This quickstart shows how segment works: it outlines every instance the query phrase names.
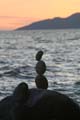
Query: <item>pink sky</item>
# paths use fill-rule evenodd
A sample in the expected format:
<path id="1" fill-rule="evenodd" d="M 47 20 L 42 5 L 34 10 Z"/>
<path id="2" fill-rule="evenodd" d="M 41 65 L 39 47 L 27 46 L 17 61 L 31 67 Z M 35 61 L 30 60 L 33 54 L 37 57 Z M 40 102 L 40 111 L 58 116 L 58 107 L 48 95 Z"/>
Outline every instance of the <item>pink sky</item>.
<path id="1" fill-rule="evenodd" d="M 0 29 L 14 29 L 19 27 L 25 25 L 29 24 L 35 21 L 37 21 L 43 19 L 53 18 L 58 16 L 61 17 L 66 17 L 74 13 L 79 12 L 80 12 L 80 0 L 0 0 Z"/>

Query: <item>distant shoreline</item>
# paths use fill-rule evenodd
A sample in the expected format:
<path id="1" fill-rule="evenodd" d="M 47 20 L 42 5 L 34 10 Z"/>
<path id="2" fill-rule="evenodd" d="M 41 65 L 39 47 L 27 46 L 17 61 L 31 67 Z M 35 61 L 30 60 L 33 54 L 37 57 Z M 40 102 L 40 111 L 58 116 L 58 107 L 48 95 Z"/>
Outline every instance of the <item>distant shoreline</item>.
<path id="1" fill-rule="evenodd" d="M 73 14 L 70 16 L 66 18 L 63 18 L 57 17 L 53 19 L 48 19 L 35 22 L 29 25 L 24 26 L 16 29 L 17 30 L 47 30 L 52 29 L 50 30 L 57 29 L 80 29 L 80 13 L 76 13 L 74 14 Z"/>

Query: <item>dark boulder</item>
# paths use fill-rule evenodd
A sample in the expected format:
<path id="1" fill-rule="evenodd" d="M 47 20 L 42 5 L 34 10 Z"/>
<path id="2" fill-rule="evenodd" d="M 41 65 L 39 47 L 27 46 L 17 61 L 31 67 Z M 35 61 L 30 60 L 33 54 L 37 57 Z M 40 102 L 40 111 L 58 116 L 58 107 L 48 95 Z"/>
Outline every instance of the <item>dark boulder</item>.
<path id="1" fill-rule="evenodd" d="M 75 120 L 79 120 L 80 118 L 80 109 L 78 105 L 71 99 L 65 95 L 59 93 L 54 91 L 45 90 L 35 89 L 31 89 L 30 92 L 30 96 L 26 103 L 26 104 L 23 105 L 21 109 L 17 109 L 16 114 L 15 114 L 17 119 L 15 120 L 21 120 L 29 118 L 27 119 L 31 120 L 70 120 L 74 119 Z"/>
<path id="2" fill-rule="evenodd" d="M 0 120 L 28 120 L 26 119 L 31 120 L 80 120 L 80 109 L 79 105 L 72 100 L 72 99 L 65 95 L 55 91 L 48 90 L 42 89 L 24 89 L 25 91 L 28 90 L 27 92 L 29 92 L 28 97 L 26 97 L 26 102 L 23 98 L 24 102 L 20 102 L 19 104 L 18 100 L 17 102 L 14 94 L 13 92 L 13 95 L 5 98 L 0 102 Z M 16 94 L 18 96 L 15 96 L 19 98 L 18 95 L 19 94 Z M 18 88 L 20 89 L 18 85 L 17 90 Z M 22 100 L 21 96 L 20 99 Z M 26 96 L 25 93 L 24 96 Z M 27 88 L 27 86 L 25 87 Z"/>

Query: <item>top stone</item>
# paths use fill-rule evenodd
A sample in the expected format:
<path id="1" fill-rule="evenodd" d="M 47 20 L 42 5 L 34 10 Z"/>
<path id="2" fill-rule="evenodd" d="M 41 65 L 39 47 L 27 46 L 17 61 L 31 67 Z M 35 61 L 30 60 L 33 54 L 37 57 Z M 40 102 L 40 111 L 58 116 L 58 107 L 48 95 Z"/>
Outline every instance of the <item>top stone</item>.
<path id="1" fill-rule="evenodd" d="M 36 55 L 36 60 L 39 61 L 41 60 L 43 53 L 43 51 L 39 51 Z"/>

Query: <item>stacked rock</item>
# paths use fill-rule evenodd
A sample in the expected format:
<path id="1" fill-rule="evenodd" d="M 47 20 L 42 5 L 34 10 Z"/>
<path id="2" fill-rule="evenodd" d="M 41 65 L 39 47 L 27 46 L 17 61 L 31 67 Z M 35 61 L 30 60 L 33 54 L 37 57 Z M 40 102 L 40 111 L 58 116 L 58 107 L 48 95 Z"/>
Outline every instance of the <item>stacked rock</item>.
<path id="1" fill-rule="evenodd" d="M 35 79 L 35 81 L 37 88 L 46 89 L 48 88 L 48 82 L 46 78 L 43 74 L 44 74 L 46 70 L 46 66 L 45 62 L 41 60 L 43 53 L 43 51 L 39 51 L 36 55 L 36 59 L 38 62 L 36 65 L 36 71 L 38 75 L 37 76 Z"/>

